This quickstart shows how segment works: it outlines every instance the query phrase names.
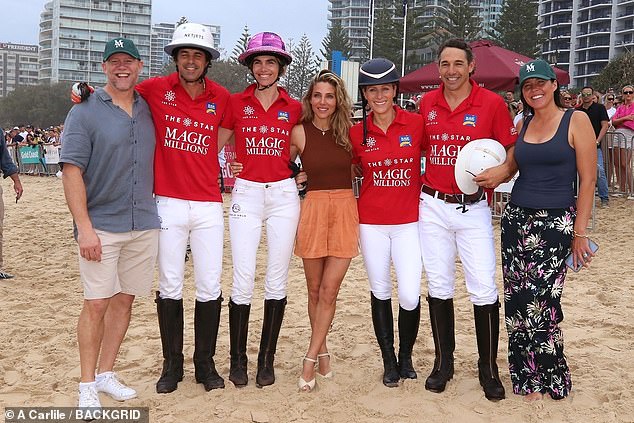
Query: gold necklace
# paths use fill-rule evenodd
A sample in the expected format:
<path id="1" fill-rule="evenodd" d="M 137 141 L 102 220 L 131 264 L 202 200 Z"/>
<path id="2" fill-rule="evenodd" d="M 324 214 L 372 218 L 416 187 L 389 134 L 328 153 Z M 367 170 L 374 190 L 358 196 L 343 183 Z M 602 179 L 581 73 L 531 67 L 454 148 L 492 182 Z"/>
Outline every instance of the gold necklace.
<path id="1" fill-rule="evenodd" d="M 314 127 L 320 131 L 321 131 L 323 137 L 326 133 L 326 132 L 330 130 L 330 128 L 323 129 L 319 127 L 315 124 L 314 120 L 311 122 Z"/>

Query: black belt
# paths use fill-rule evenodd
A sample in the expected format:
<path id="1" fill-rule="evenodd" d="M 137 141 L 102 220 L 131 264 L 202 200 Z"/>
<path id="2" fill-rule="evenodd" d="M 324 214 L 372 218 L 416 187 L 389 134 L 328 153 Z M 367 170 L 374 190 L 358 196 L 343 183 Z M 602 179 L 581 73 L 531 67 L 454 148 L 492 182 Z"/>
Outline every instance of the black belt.
<path id="1" fill-rule="evenodd" d="M 425 185 L 423 185 L 421 189 L 422 192 L 447 203 L 456 204 L 472 204 L 480 201 L 485 198 L 485 192 L 481 188 L 474 194 L 469 195 L 463 194 L 447 194 L 443 193 Z"/>

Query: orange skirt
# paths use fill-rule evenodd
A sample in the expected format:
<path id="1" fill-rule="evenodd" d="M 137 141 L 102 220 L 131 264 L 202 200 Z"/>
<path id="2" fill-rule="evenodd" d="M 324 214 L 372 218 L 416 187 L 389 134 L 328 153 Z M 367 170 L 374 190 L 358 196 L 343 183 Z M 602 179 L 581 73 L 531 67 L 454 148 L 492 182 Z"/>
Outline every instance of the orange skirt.
<path id="1" fill-rule="evenodd" d="M 356 200 L 351 189 L 337 189 L 335 190 L 325 190 L 309 191 L 301 204 L 301 211 L 294 254 L 302 258 L 320 258 L 330 256 L 342 258 L 351 258 L 359 255 L 359 220 Z"/>

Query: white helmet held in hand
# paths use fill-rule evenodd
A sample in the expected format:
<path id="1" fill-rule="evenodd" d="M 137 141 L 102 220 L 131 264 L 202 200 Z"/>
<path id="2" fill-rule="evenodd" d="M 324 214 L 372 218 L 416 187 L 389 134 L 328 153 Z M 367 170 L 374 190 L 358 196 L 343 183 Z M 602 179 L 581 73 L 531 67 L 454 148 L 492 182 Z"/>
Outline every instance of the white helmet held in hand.
<path id="1" fill-rule="evenodd" d="M 184 23 L 177 27 L 173 34 L 172 41 L 164 47 L 164 51 L 172 57 L 174 49 L 183 48 L 197 48 L 207 52 L 211 57 L 211 61 L 216 59 L 221 55 L 213 46 L 213 37 L 209 28 L 201 24 L 193 23 Z"/>
<path id="2" fill-rule="evenodd" d="M 459 189 L 465 194 L 470 195 L 476 193 L 480 187 L 472 179 L 485 170 L 502 164 L 506 158 L 506 149 L 497 141 L 492 139 L 484 138 L 468 142 L 460 151 L 457 156 L 454 170 L 456 182 Z"/>

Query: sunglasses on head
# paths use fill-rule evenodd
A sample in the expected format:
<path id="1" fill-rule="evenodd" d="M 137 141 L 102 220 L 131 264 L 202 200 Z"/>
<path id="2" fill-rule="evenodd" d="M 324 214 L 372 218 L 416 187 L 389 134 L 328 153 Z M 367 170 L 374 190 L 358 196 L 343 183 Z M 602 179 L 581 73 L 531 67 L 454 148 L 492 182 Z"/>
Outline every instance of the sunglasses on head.
<path id="1" fill-rule="evenodd" d="M 634 94 L 634 91 L 623 91 L 623 94 L 628 95 Z"/>

